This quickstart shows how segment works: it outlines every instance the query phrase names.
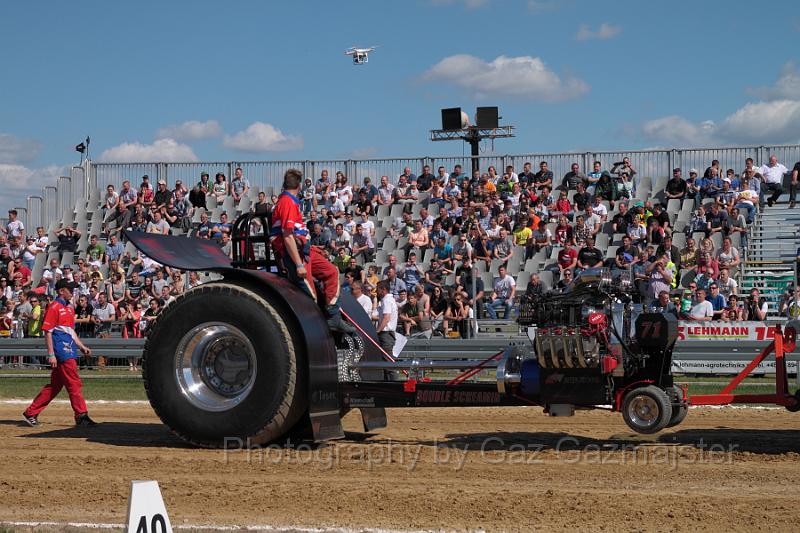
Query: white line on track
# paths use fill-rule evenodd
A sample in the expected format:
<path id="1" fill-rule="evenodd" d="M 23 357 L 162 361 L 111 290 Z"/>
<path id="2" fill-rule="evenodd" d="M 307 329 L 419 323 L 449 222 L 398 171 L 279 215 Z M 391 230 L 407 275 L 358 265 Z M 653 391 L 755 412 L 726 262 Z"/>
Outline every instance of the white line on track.
<path id="1" fill-rule="evenodd" d="M 180 524 L 173 525 L 173 529 L 188 530 L 235 531 L 261 531 L 279 533 L 283 532 L 288 533 L 400 533 L 430 533 L 443 530 L 395 530 L 372 528 L 342 528 L 281 526 L 261 525 L 234 525 Z M 37 521 L 1 521 L 0 525 L 15 527 L 54 527 L 63 528 L 67 527 L 91 529 L 126 529 L 126 524 L 74 522 Z"/>

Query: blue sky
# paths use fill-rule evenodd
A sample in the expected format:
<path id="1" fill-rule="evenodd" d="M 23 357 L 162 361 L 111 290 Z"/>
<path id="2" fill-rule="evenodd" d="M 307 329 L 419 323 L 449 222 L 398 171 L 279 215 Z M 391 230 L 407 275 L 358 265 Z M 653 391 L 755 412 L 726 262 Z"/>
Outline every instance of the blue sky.
<path id="1" fill-rule="evenodd" d="M 1 204 L 35 192 L 79 158 L 72 147 L 90 133 L 95 160 L 241 160 L 341 158 L 462 154 L 462 143 L 430 143 L 427 130 L 439 126 L 439 109 L 461 105 L 471 116 L 477 105 L 498 105 L 505 122 L 517 126 L 517 138 L 497 142 L 495 152 L 506 153 L 754 143 L 800 143 L 800 10 L 796 2 L 666 2 L 547 0 L 412 0 L 401 2 L 274 2 L 264 1 L 106 2 L 86 0 L 79 2 L 3 2 L 0 13 L 0 185 L 8 194 Z M 348 46 L 380 45 L 367 66 L 355 67 L 343 53 Z"/>

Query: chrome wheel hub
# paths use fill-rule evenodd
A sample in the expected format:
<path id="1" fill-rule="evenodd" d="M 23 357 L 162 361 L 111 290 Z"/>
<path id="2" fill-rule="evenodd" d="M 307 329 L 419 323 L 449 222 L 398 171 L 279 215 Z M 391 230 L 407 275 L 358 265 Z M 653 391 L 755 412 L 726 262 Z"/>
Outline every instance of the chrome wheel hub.
<path id="1" fill-rule="evenodd" d="M 231 324 L 214 322 L 199 325 L 185 334 L 178 344 L 174 362 L 175 377 L 182 393 L 194 406 L 207 411 L 217 412 L 229 410 L 243 401 L 252 390 L 257 372 L 257 361 L 255 349 L 250 341 L 243 332 Z"/>
<path id="2" fill-rule="evenodd" d="M 637 396 L 629 403 L 628 412 L 629 417 L 637 426 L 645 428 L 652 426 L 657 423 L 660 413 L 659 407 L 656 401 L 648 396 Z"/>

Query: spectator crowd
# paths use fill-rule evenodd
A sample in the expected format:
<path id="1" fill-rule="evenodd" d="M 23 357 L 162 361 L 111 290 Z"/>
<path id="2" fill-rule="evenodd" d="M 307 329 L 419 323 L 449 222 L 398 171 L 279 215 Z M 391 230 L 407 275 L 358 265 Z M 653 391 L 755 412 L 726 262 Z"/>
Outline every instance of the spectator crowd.
<path id="1" fill-rule="evenodd" d="M 602 266 L 633 274 L 642 304 L 661 307 L 687 320 L 764 320 L 767 308 L 757 291 L 739 296 L 735 275 L 746 252 L 748 228 L 759 211 L 773 205 L 783 193 L 784 175 L 790 174 L 790 207 L 794 207 L 800 161 L 790 171 L 773 156 L 760 168 L 749 158 L 739 173 L 714 161 L 703 171 L 678 169 L 655 191 L 626 158 L 607 169 L 597 160 L 587 173 L 575 162 L 564 176 L 557 178 L 546 161 L 514 167 L 466 173 L 459 164 L 451 170 L 423 166 L 417 175 L 407 166 L 401 175 L 351 183 L 342 171 L 305 178 L 300 200 L 313 245 L 326 252 L 341 274 L 341 290 L 351 293 L 374 318 L 386 294 L 379 294 L 379 281 L 396 304 L 396 331 L 409 335 L 473 335 L 477 318 L 513 318 L 520 298 L 536 298 L 551 289 L 563 289 L 583 270 Z M 118 191 L 110 184 L 100 202 L 102 229 L 86 237 L 75 223 L 58 228 L 49 235 L 41 226 L 29 233 L 12 209 L 6 228 L 0 228 L 0 295 L 3 311 L 0 329 L 13 336 L 41 337 L 41 321 L 58 279 L 74 280 L 78 335 L 107 336 L 116 331 L 127 337 L 143 337 L 161 310 L 184 291 L 201 283 L 201 276 L 169 268 L 125 246 L 121 230 L 188 235 L 217 241 L 224 252 L 232 256 L 232 221 L 241 210 L 269 216 L 278 197 L 254 190 L 239 167 L 230 180 L 220 171 L 212 181 L 206 171 L 189 187 L 179 179 L 171 189 L 163 179 L 153 188 L 147 175 L 135 186 L 127 179 Z M 33 278 L 34 264 L 41 253 L 50 259 L 37 280 Z M 796 314 L 789 301 L 796 296 L 792 290 L 784 307 Z M 139 361 L 131 360 L 128 367 L 135 370 Z"/>

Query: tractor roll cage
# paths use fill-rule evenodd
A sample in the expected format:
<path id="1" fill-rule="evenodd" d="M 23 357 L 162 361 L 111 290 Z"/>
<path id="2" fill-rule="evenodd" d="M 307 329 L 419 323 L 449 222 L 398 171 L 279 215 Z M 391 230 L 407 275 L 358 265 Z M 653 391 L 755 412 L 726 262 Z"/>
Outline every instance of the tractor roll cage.
<path id="1" fill-rule="evenodd" d="M 234 222 L 231 229 L 232 245 L 232 264 L 233 268 L 258 269 L 274 273 L 277 269 L 277 263 L 272 253 L 269 232 L 271 225 L 271 218 L 268 214 L 254 213 L 243 213 Z M 252 225 L 255 220 L 260 226 L 260 232 L 253 230 Z"/>

